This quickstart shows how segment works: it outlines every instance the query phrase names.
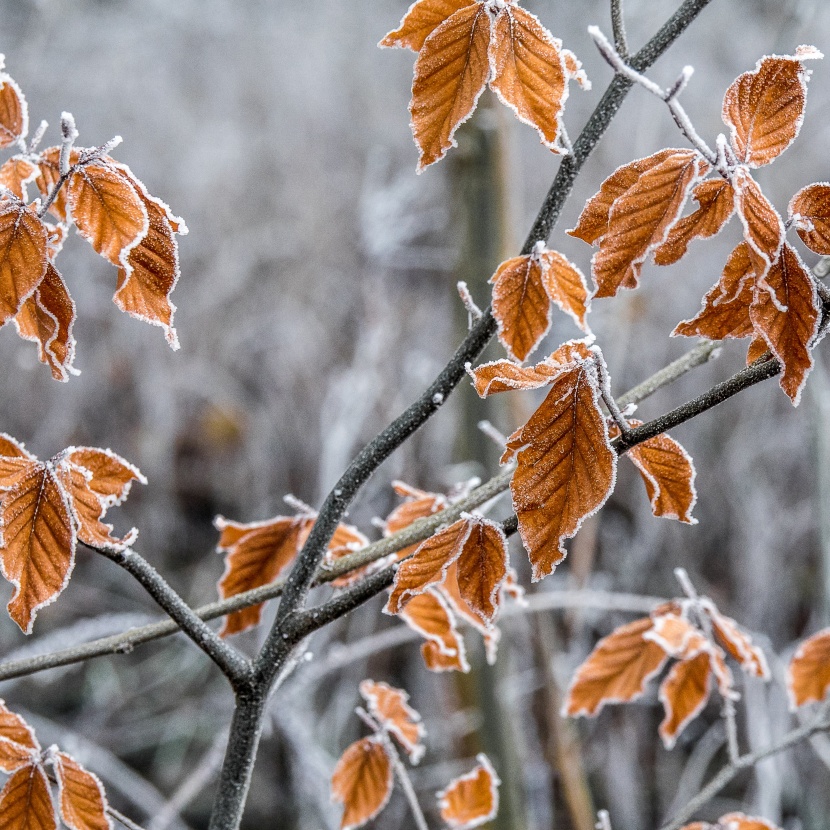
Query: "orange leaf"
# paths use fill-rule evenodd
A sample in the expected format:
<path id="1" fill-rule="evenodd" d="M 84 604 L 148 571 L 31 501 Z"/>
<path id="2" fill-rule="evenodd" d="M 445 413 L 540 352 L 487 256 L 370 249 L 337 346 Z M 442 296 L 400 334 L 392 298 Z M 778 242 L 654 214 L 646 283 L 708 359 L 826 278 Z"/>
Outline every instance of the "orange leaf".
<path id="1" fill-rule="evenodd" d="M 22 92 L 14 80 L 4 72 L 0 72 L 0 148 L 9 147 L 28 133 L 28 112 L 27 103 Z M 3 61 L 0 57 L 0 69 L 3 69 Z"/>
<path id="2" fill-rule="evenodd" d="M 795 56 L 769 56 L 759 60 L 754 71 L 745 73 L 738 77 L 729 88 L 724 97 L 722 113 L 724 123 L 730 128 L 732 146 L 739 160 L 751 167 L 758 167 L 770 163 L 792 143 L 798 134 L 803 118 L 807 82 L 811 73 L 803 68 L 803 60 L 822 57 L 821 53 L 811 47 L 801 47 Z"/>
<path id="3" fill-rule="evenodd" d="M 590 304 L 588 285 L 581 271 L 559 252 L 550 250 L 543 250 L 540 254 L 542 269 L 542 279 L 549 298 L 564 312 L 569 315 L 583 332 L 590 334 L 586 319 Z"/>
<path id="4" fill-rule="evenodd" d="M 18 770 L 11 775 L 0 794 L 0 814 L 3 818 L 2 827 L 6 830 L 54 830 L 57 826 L 57 818 L 52 801 L 47 778 L 45 772 L 39 763 L 35 763 Z"/>
<path id="5" fill-rule="evenodd" d="M 614 488 L 617 456 L 610 444 L 606 422 L 599 406 L 599 379 L 596 361 L 602 359 L 597 351 L 588 357 L 578 358 L 556 375 L 546 398 L 511 444 L 511 449 L 523 448 L 518 453 L 518 465 L 511 482 L 514 507 L 518 516 L 519 530 L 533 567 L 533 580 L 537 581 L 550 573 L 565 556 L 564 540 L 574 536 L 585 518 L 599 510 Z"/>
<path id="6" fill-rule="evenodd" d="M 746 360 L 747 365 L 751 364 L 756 360 L 762 357 L 770 351 L 764 338 L 756 335 L 752 340 L 748 348 Z"/>
<path id="7" fill-rule="evenodd" d="M 821 308 L 813 280 L 795 250 L 785 244 L 779 258 L 771 267 L 766 277 L 770 291 L 758 287 L 749 313 L 756 331 L 763 336 L 771 351 L 784 367 L 779 385 L 791 399 L 794 405 L 798 404 L 807 377 L 814 363 L 810 347 L 818 329 Z"/>
<path id="8" fill-rule="evenodd" d="M 349 830 L 360 827 L 380 813 L 388 801 L 393 788 L 393 767 L 381 740 L 374 736 L 360 740 L 350 745 L 341 756 L 332 775 L 332 800 L 344 804 L 345 809 L 340 826 L 341 830 Z"/>
<path id="9" fill-rule="evenodd" d="M 386 614 L 397 614 L 411 597 L 424 592 L 431 585 L 442 582 L 450 565 L 459 557 L 471 533 L 472 525 L 470 521 L 462 519 L 436 533 L 421 544 L 410 558 L 402 562 L 396 573 L 392 592 L 384 609 Z"/>
<path id="10" fill-rule="evenodd" d="M 27 192 L 26 185 L 34 181 L 38 175 L 38 168 L 24 157 L 16 155 L 6 161 L 0 168 L 0 185 L 10 190 L 20 199 L 25 202 L 27 201 Z"/>
<path id="11" fill-rule="evenodd" d="M 755 817 L 749 817 L 742 813 L 734 812 L 722 816 L 717 822 L 723 830 L 780 830 L 780 828 L 767 820 Z"/>
<path id="12" fill-rule="evenodd" d="M 72 330 L 76 315 L 75 305 L 57 269 L 49 261 L 44 277 L 35 290 L 24 302 L 14 320 L 19 334 L 22 338 L 38 343 L 40 361 L 50 367 L 54 379 L 65 382 L 71 374 L 78 374 L 78 370 L 74 369 L 75 341 Z"/>
<path id="13" fill-rule="evenodd" d="M 651 630 L 653 624 L 651 618 L 643 618 L 619 627 L 600 641 L 579 668 L 568 691 L 563 708 L 563 714 L 574 716 L 595 716 L 605 704 L 627 702 L 641 697 L 649 680 L 660 672 L 667 659 L 667 654 L 659 645 L 644 639 L 643 635 Z"/>
<path id="14" fill-rule="evenodd" d="M 47 270 L 47 229 L 35 213 L 16 200 L 1 200 L 0 205 L 0 326 L 18 314 L 24 302 L 41 282 Z"/>
<path id="15" fill-rule="evenodd" d="M 83 469 L 88 475 L 89 488 L 100 498 L 105 507 L 121 504 L 128 496 L 133 480 L 144 484 L 148 483 L 138 468 L 111 450 L 88 447 L 71 447 L 65 451 L 68 462 Z"/>
<path id="16" fill-rule="evenodd" d="M 450 828 L 461 830 L 476 827 L 493 819 L 497 815 L 499 802 L 498 791 L 500 781 L 488 758 L 483 753 L 476 756 L 478 764 L 471 772 L 453 779 L 445 789 L 436 794 L 442 818 Z"/>
<path id="17" fill-rule="evenodd" d="M 328 544 L 326 555 L 326 562 L 332 563 L 343 557 L 363 548 L 369 544 L 368 538 L 354 526 L 340 523 L 337 527 Z M 333 587 L 343 587 L 351 584 L 360 579 L 368 573 L 384 566 L 386 560 L 382 559 L 351 571 L 347 574 L 332 581 Z"/>
<path id="18" fill-rule="evenodd" d="M 566 232 L 570 235 L 576 237 L 590 244 L 596 244 L 608 231 L 609 217 L 613 203 L 634 185 L 644 173 L 661 163 L 676 151 L 670 148 L 662 150 L 657 153 L 643 159 L 639 159 L 620 167 L 604 181 L 599 192 L 587 202 L 580 216 L 576 227 Z"/>
<path id="19" fill-rule="evenodd" d="M 645 639 L 655 643 L 661 647 L 666 654 L 677 659 L 684 659 L 694 656 L 708 647 L 708 642 L 705 636 L 680 613 L 672 609 L 661 614 L 657 608 L 652 614 L 653 627 L 643 635 Z"/>
<path id="20" fill-rule="evenodd" d="M 416 765 L 425 751 L 422 741 L 425 735 L 425 730 L 419 713 L 408 705 L 409 696 L 406 691 L 392 687 L 382 682 L 376 683 L 370 680 L 365 680 L 360 683 L 360 692 L 368 704 L 368 711 L 385 729 L 396 737 L 407 753 L 411 762 Z"/>
<path id="21" fill-rule="evenodd" d="M 704 297 L 701 309 L 694 318 L 678 323 L 671 336 L 699 336 L 714 340 L 729 338 L 742 338 L 750 336 L 754 331 L 750 315 L 750 307 L 754 299 L 755 273 L 748 244 L 742 241 L 729 256 L 720 280 Z"/>
<path id="22" fill-rule="evenodd" d="M 507 540 L 500 525 L 474 516 L 469 521 L 471 529 L 457 560 L 457 583 L 464 601 L 486 626 L 492 625 L 499 610 L 501 598 L 501 590 L 507 576 L 508 562 Z"/>
<path id="23" fill-rule="evenodd" d="M 796 219 L 795 226 L 798 234 L 806 246 L 816 253 L 823 255 L 830 255 L 830 184 L 821 183 L 807 186 L 794 195 L 789 205 L 789 215 Z"/>
<path id="24" fill-rule="evenodd" d="M 599 241 L 600 248 L 592 260 L 592 273 L 597 286 L 596 297 L 613 297 L 620 288 L 636 288 L 643 263 L 650 252 L 664 242 L 667 234 L 680 215 L 690 191 L 708 171 L 709 164 L 693 150 L 675 150 L 661 162 L 642 173 L 631 187 L 613 202 L 609 215 L 607 232 Z"/>
<path id="25" fill-rule="evenodd" d="M 226 598 L 273 582 L 294 559 L 313 524 L 313 519 L 307 516 L 293 517 L 278 516 L 269 520 L 244 524 L 231 521 L 219 516 L 214 521 L 214 525 L 221 533 L 216 552 L 225 553 L 225 570 L 218 584 L 220 598 Z M 226 617 L 220 635 L 226 636 L 248 630 L 259 623 L 264 602 L 232 613 Z"/>
<path id="26" fill-rule="evenodd" d="M 821 631 L 804 641 L 794 654 L 788 669 L 788 679 L 787 686 L 792 709 L 813 701 L 823 701 L 830 686 L 830 628 Z"/>
<path id="27" fill-rule="evenodd" d="M 429 589 L 425 593 L 413 596 L 399 614 L 409 627 L 427 639 L 421 649 L 423 658 L 428 669 L 435 672 L 455 670 L 467 673 L 470 669 L 466 656 L 464 642 L 456 627 L 455 617 L 441 591 L 437 589 Z"/>
<path id="28" fill-rule="evenodd" d="M 457 11 L 476 2 L 476 0 L 417 0 L 411 6 L 402 20 L 399 28 L 388 33 L 379 43 L 380 47 L 393 47 L 408 48 L 416 52 L 420 51 L 427 37 L 442 23 Z"/>
<path id="29" fill-rule="evenodd" d="M 724 179 L 703 181 L 695 187 L 692 195 L 700 207 L 689 215 L 678 220 L 669 232 L 665 242 L 654 251 L 654 260 L 657 265 L 668 265 L 679 261 L 686 253 L 690 242 L 696 238 L 704 239 L 716 236 L 731 217 L 734 211 L 734 196 L 732 188 Z"/>
<path id="30" fill-rule="evenodd" d="M 549 385 L 562 369 L 561 365 L 552 361 L 548 357 L 533 367 L 523 367 L 508 360 L 500 360 L 480 365 L 474 369 L 467 369 L 473 379 L 476 390 L 480 397 L 485 398 L 493 394 L 520 389 L 534 389 Z"/>
<path id="31" fill-rule="evenodd" d="M 707 651 L 701 651 L 697 655 L 677 663 L 672 668 L 660 687 L 658 696 L 664 707 L 665 716 L 658 729 L 666 749 L 672 749 L 679 735 L 688 723 L 702 711 L 708 699 L 711 672 L 710 655 Z"/>
<path id="32" fill-rule="evenodd" d="M 553 37 L 534 15 L 517 5 L 508 3 L 503 5 L 494 22 L 489 52 L 493 75 L 489 85 L 502 102 L 513 110 L 519 120 L 535 128 L 539 134 L 544 145 L 556 152 L 561 152 L 558 146 L 559 121 L 568 92 L 567 82 L 568 76 L 561 51 L 561 41 Z"/>
<path id="33" fill-rule="evenodd" d="M 148 212 L 141 198 L 127 176 L 113 165 L 102 160 L 85 165 L 74 171 L 67 182 L 67 202 L 78 231 L 99 254 L 116 266 L 124 266 L 132 250 L 148 233 Z"/>
<path id="34" fill-rule="evenodd" d="M 766 285 L 763 281 L 768 270 L 778 258 L 784 242 L 785 232 L 783 221 L 773 206 L 766 198 L 745 167 L 738 167 L 733 175 L 732 184 L 735 195 L 735 207 L 744 228 L 744 237 L 750 248 L 750 253 L 760 285 Z"/>
<path id="35" fill-rule="evenodd" d="M 711 621 L 713 632 L 719 643 L 739 664 L 746 673 L 763 679 L 770 679 L 770 674 L 767 662 L 763 652 L 758 646 L 754 645 L 749 635 L 740 628 L 735 620 L 721 613 L 713 603 L 703 600 L 703 605 Z"/>
<path id="36" fill-rule="evenodd" d="M 10 711 L 0 699 L 0 769 L 6 773 L 10 773 L 24 766 L 37 762 L 41 752 L 41 747 L 32 729 L 22 717 Z"/>
<path id="37" fill-rule="evenodd" d="M 446 508 L 448 504 L 446 497 L 440 494 L 419 490 L 399 481 L 394 481 L 392 485 L 397 494 L 407 500 L 393 510 L 384 522 L 384 536 L 388 537 L 404 529 L 420 518 L 430 516 Z M 397 552 L 396 556 L 399 560 L 405 558 L 416 550 L 419 542 Z"/>
<path id="38" fill-rule="evenodd" d="M 60 752 L 54 754 L 54 768 L 59 787 L 60 799 L 60 812 L 64 823 L 72 830 L 108 830 L 113 826 L 106 813 L 108 806 L 103 786 L 97 777 L 83 768 L 76 760 L 66 753 Z"/>
<path id="39" fill-rule="evenodd" d="M 456 146 L 454 135 L 457 127 L 471 115 L 488 79 L 490 68 L 488 53 L 491 26 L 489 13 L 481 2 L 458 10 L 442 23 L 426 39 L 415 63 L 410 111 L 413 134 L 420 153 L 418 172 L 442 158 L 450 147 Z"/>

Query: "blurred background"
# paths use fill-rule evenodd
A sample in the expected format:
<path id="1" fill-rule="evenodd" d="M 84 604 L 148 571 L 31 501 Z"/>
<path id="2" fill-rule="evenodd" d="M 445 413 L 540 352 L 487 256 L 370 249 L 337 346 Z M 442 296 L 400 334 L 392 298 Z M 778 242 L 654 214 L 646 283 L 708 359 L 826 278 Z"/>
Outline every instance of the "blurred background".
<path id="1" fill-rule="evenodd" d="M 286 512 L 286 492 L 316 507 L 358 448 L 404 408 L 438 372 L 463 336 L 468 322 L 454 285 L 463 278 L 482 307 L 489 301 L 488 278 L 500 260 L 517 253 L 559 162 L 486 93 L 447 160 L 417 177 L 407 111 L 413 54 L 374 45 L 406 12 L 406 0 L 286 2 L 282 0 L 0 0 L 0 49 L 29 102 L 31 122 L 50 121 L 46 144 L 56 143 L 61 110 L 75 114 L 82 147 L 124 136 L 116 154 L 187 222 L 191 234 L 180 239 L 182 277 L 173 297 L 182 351 L 171 353 L 161 331 L 120 314 L 111 302 L 117 273 L 74 234 L 61 256 L 63 273 L 78 306 L 76 378 L 60 385 L 10 326 L 0 334 L 0 365 L 5 366 L 0 427 L 46 458 L 70 444 L 109 447 L 137 464 L 150 480 L 111 516 L 118 530 L 139 527 L 138 547 L 194 606 L 214 599 L 222 568 L 213 516 L 253 522 Z M 309 829 L 338 826 L 340 809 L 329 802 L 329 777 L 339 753 L 364 729 L 353 713 L 364 676 L 405 686 L 426 720 L 428 752 L 412 778 L 435 826 L 434 794 L 485 749 L 503 780 L 499 828 L 590 830 L 596 808 L 608 808 L 617 829 L 647 830 L 685 802 L 724 758 L 724 734 L 714 702 L 685 732 L 672 753 L 658 745 L 656 690 L 634 706 L 610 707 L 594 722 L 562 722 L 557 711 L 572 673 L 599 637 L 632 617 L 595 608 L 517 613 L 505 619 L 498 661 L 490 668 L 470 635 L 471 674 L 430 675 L 398 621 L 381 615 L 379 599 L 311 642 L 314 659 L 300 667 L 274 699 L 243 826 Z M 675 432 L 697 462 L 699 524 L 691 527 L 653 518 L 639 477 L 623 463 L 615 496 L 574 540 L 568 561 L 533 594 L 583 587 L 648 596 L 676 596 L 673 568 L 685 566 L 697 586 L 759 637 L 773 666 L 773 684 L 746 683 L 738 712 L 743 747 L 763 747 L 793 725 L 782 687 L 783 670 L 796 642 L 830 621 L 830 382 L 821 348 L 801 406 L 795 410 L 773 382 L 755 387 Z M 179 636 L 118 656 L 1 685 L 0 694 L 33 722 L 44 745 L 55 740 L 102 776 L 114 805 L 152 830 L 205 827 L 233 700 L 223 680 L 198 651 Z M 802 42 L 830 51 L 830 7 L 820 0 L 715 0 L 655 67 L 651 77 L 668 85 L 688 63 L 697 70 L 682 100 L 700 133 L 713 145 L 724 89 L 766 53 L 791 53 Z M 596 303 L 590 319 L 619 394 L 694 345 L 668 336 L 677 321 L 693 316 L 741 233 L 736 222 L 671 269 L 645 266 L 641 290 Z M 498 447 L 475 427 L 482 417 L 509 434 L 533 411 L 533 394 L 485 406 L 465 383 L 433 420 L 380 469 L 349 517 L 374 539 L 372 519 L 393 509 L 392 478 L 435 491 L 497 472 Z M 0 620 L 0 646 L 6 658 L 53 650 L 158 618 L 152 602 L 111 564 L 81 550 L 71 584 L 56 603 L 40 611 L 31 640 Z M 741 806 L 791 829 L 825 827 L 830 804 L 830 741 L 822 736 L 738 778 L 703 814 L 711 819 Z M 590 248 L 564 235 L 599 184 L 618 165 L 668 146 L 685 146 L 663 104 L 636 88 L 583 172 L 550 243 L 589 273 Z M 791 150 L 757 178 L 780 211 L 803 185 L 826 180 L 830 66 L 816 62 L 803 132 Z M 595 89 L 572 88 L 564 123 L 575 138 L 611 77 L 585 32 L 589 22 L 611 31 L 607 1 L 525 3 L 582 60 Z M 637 414 L 646 420 L 699 393 L 741 367 L 745 349 L 732 342 L 719 358 L 646 401 Z M 638 49 L 679 4 L 678 0 L 626 0 L 630 44 Z M 539 357 L 579 331 L 557 310 Z M 411 827 L 404 799 L 396 793 L 376 827 Z M 512 561 L 529 586 L 527 558 L 515 538 Z M 255 649 L 262 631 L 238 637 L 240 648 Z"/>

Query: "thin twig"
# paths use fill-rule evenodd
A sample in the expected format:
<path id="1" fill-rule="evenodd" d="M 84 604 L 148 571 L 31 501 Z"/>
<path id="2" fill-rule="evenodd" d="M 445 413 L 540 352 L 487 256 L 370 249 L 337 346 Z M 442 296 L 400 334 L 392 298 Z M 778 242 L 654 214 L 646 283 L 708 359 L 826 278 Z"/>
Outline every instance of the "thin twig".
<path id="1" fill-rule="evenodd" d="M 626 61 L 629 56 L 627 37 L 624 19 L 623 0 L 611 0 L 610 8 L 612 27 L 616 52 Z"/>
<path id="2" fill-rule="evenodd" d="M 603 809 L 598 811 L 597 817 L 596 830 L 613 830 L 610 818 L 610 815 L 608 811 Z"/>
<path id="3" fill-rule="evenodd" d="M 466 281 L 457 281 L 457 290 L 464 306 L 468 313 L 468 330 L 472 329 L 473 323 L 481 319 L 483 313 L 474 301 Z"/>

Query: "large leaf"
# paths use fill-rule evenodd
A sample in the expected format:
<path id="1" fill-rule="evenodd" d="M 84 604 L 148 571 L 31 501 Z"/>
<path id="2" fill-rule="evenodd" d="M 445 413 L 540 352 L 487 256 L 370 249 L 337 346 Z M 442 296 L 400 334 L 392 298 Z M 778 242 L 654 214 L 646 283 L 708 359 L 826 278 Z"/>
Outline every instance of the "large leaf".
<path id="1" fill-rule="evenodd" d="M 17 315 L 25 301 L 42 281 L 47 269 L 47 229 L 35 213 L 18 201 L 0 200 L 0 326 Z"/>

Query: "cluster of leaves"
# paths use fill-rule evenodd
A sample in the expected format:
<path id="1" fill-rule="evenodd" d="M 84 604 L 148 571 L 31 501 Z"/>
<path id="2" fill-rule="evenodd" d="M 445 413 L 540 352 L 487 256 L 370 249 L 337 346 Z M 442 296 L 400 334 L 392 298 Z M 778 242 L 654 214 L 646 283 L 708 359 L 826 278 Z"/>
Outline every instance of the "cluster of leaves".
<path id="1" fill-rule="evenodd" d="M 562 152 L 560 122 L 570 80 L 575 79 L 586 89 L 590 86 L 577 58 L 531 14 L 517 4 L 516 0 L 415 0 L 399 26 L 380 42 L 379 46 L 408 48 L 419 53 L 415 64 L 410 109 L 412 131 L 420 154 L 418 171 L 443 158 L 449 148 L 456 145 L 454 137 L 457 127 L 471 116 L 487 84 L 521 121 L 535 128 L 546 146 L 555 152 Z"/>
<path id="2" fill-rule="evenodd" d="M 425 732 L 420 715 L 408 703 L 408 694 L 385 683 L 365 680 L 358 686 L 369 711 L 358 708 L 358 713 L 374 733 L 351 744 L 342 754 L 332 775 L 332 798 L 345 806 L 340 830 L 352 830 L 363 825 L 379 814 L 388 802 L 393 790 L 395 770 L 402 764 L 392 737 L 407 754 L 411 763 L 417 764 L 425 751 L 423 743 Z M 453 779 L 446 788 L 437 794 L 438 805 L 443 821 L 454 830 L 469 830 L 492 819 L 497 813 L 499 779 L 485 755 L 478 755 L 478 764 L 471 772 Z"/>
<path id="3" fill-rule="evenodd" d="M 102 521 L 108 509 L 125 501 L 134 479 L 146 484 L 146 480 L 137 468 L 110 450 L 85 447 L 69 447 L 47 461 L 40 461 L 20 443 L 6 434 L 0 434 L 0 565 L 3 575 L 16 589 L 8 605 L 10 616 L 26 634 L 30 633 L 38 610 L 56 599 L 66 586 L 74 565 L 76 545 L 80 541 L 93 547 L 121 551 L 131 545 L 138 535 L 134 528 L 122 538 L 114 537 L 112 526 Z"/>
<path id="4" fill-rule="evenodd" d="M 600 641 L 576 673 L 563 706 L 563 713 L 572 716 L 596 716 L 605 704 L 628 702 L 643 696 L 649 680 L 661 673 L 669 660 L 676 660 L 661 683 L 658 695 L 666 714 L 659 728 L 659 733 L 666 748 L 671 749 L 685 726 L 701 712 L 709 699 L 711 680 L 715 678 L 719 693 L 725 699 L 735 699 L 736 695 L 731 671 L 726 663 L 727 655 L 735 660 L 746 674 L 768 680 L 769 670 L 763 653 L 733 619 L 722 614 L 709 598 L 675 600 L 658 608 L 649 616 L 621 626 Z"/>
<path id="5" fill-rule="evenodd" d="M 0 700 L 0 770 L 10 775 L 0 795 L 0 813 L 5 827 L 34 828 L 41 830 L 56 830 L 58 820 L 46 767 L 51 766 L 57 786 L 58 806 L 61 819 L 70 830 L 111 830 L 107 801 L 103 786 L 97 776 L 87 770 L 70 755 L 53 746 L 43 750 L 34 732 L 21 716 L 12 712 Z"/>
<path id="6" fill-rule="evenodd" d="M 74 370 L 75 343 L 72 330 L 77 310 L 55 262 L 71 225 L 91 244 L 95 251 L 119 269 L 114 303 L 128 314 L 162 327 L 172 348 L 179 348 L 173 322 L 175 308 L 168 298 L 180 275 L 176 234 L 186 234 L 187 228 L 165 203 L 151 195 L 127 166 L 115 161 L 108 153 L 121 139 L 96 148 L 73 148 L 77 135 L 71 115 L 63 113 L 63 144 L 40 150 L 39 145 L 46 128 L 45 121 L 27 145 L 29 126 L 27 102 L 12 77 L 0 71 L 0 148 L 16 148 L 17 152 L 0 167 L 0 325 L 13 320 L 21 337 L 38 343 L 40 360 L 49 366 L 54 377 L 65 382 Z M 28 187 L 33 183 L 40 197 L 29 203 Z M 55 222 L 44 219 L 48 212 Z"/>

